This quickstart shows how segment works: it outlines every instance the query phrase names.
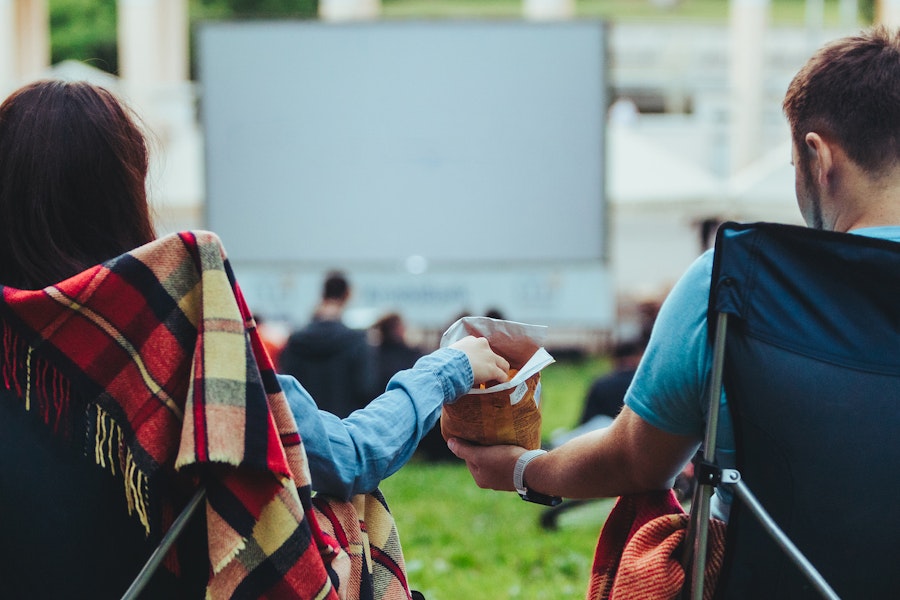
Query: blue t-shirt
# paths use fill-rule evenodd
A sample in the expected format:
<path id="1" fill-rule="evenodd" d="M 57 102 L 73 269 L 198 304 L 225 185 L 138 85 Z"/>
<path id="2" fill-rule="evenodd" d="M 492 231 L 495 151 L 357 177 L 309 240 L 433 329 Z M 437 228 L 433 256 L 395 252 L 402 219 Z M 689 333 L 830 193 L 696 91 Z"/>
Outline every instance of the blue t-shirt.
<path id="1" fill-rule="evenodd" d="M 707 311 L 713 262 L 713 250 L 708 250 L 695 260 L 669 294 L 660 309 L 645 353 L 625 398 L 625 404 L 646 422 L 669 433 L 703 438 L 708 410 L 708 389 L 712 358 L 712 344 L 707 327 Z M 717 443 L 717 461 L 724 468 L 734 467 L 734 437 L 730 414 L 725 407 L 724 392 L 721 399 Z M 900 225 L 857 229 L 851 233 L 900 242 Z M 714 515 L 727 518 L 727 506 L 714 506 Z M 730 498 L 716 490 L 719 502 L 730 503 Z"/>
<path id="2" fill-rule="evenodd" d="M 474 376 L 467 356 L 457 349 L 444 348 L 418 359 L 413 368 L 399 372 L 390 381 L 385 392 L 366 406 L 341 419 L 328 412 L 319 410 L 314 400 L 295 378 L 285 375 L 277 376 L 297 424 L 307 457 L 311 474 L 312 486 L 315 491 L 347 499 L 354 494 L 371 492 L 384 479 L 400 469 L 411 457 L 422 438 L 436 424 L 443 403 L 452 401 L 463 395 L 472 387 Z"/>

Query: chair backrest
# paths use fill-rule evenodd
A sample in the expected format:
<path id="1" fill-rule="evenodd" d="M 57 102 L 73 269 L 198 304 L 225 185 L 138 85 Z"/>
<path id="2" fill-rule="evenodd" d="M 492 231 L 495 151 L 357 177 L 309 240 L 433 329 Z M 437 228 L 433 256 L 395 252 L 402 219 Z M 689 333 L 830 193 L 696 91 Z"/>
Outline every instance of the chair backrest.
<path id="1" fill-rule="evenodd" d="M 743 481 L 787 536 L 842 598 L 896 598 L 900 590 L 896 535 L 900 530 L 900 315 L 900 243 L 784 225 L 766 224 L 741 225 L 728 223 L 718 230 L 710 298 L 710 332 L 718 315 L 728 314 L 723 377 L 727 402 L 734 423 L 737 467 Z M 820 595 L 739 499 L 735 499 L 728 527 L 726 553 L 717 596 L 729 598 L 806 598 Z"/>

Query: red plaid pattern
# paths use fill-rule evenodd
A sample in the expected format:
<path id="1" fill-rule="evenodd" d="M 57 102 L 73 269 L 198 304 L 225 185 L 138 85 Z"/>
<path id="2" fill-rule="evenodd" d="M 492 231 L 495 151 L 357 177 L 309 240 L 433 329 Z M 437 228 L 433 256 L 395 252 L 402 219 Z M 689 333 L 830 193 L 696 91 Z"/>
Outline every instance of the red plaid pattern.
<path id="1" fill-rule="evenodd" d="M 174 510 L 154 494 L 157 478 L 178 470 L 194 475 L 207 486 L 206 514 L 212 572 L 207 594 L 212 598 L 409 598 L 399 543 L 389 545 L 384 562 L 399 566 L 394 585 L 383 586 L 386 593 L 361 595 L 346 592 L 374 587 L 351 580 L 367 570 L 330 535 L 323 533 L 313 510 L 309 471 L 300 436 L 219 239 L 210 232 L 184 232 L 163 238 L 40 291 L 0 288 L 4 352 L 3 381 L 23 396 L 30 410 L 39 407 L 47 422 L 64 434 L 68 416 L 66 403 L 59 399 L 64 385 L 98 411 L 97 462 L 126 479 L 126 502 L 149 531 L 164 529 Z M 360 533 L 367 525 L 352 504 L 320 499 L 316 502 L 335 506 L 343 517 L 326 523 L 332 532 L 338 526 Z M 375 520 L 393 534 L 384 537 L 395 541 L 393 521 L 385 507 Z M 53 378 L 35 372 L 36 364 L 53 372 Z"/>

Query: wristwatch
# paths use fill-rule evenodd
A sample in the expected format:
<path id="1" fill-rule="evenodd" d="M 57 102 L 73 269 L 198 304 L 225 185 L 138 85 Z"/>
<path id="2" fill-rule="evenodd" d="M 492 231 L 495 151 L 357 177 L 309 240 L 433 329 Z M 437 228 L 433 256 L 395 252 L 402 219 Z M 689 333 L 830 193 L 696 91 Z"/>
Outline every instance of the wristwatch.
<path id="1" fill-rule="evenodd" d="M 530 462 L 537 457 L 547 453 L 546 450 L 538 449 L 527 451 L 521 455 L 516 462 L 513 474 L 513 481 L 515 489 L 523 500 L 549 506 L 556 506 L 562 502 L 562 497 L 542 494 L 533 490 L 528 489 L 524 482 L 524 475 L 525 469 Z"/>

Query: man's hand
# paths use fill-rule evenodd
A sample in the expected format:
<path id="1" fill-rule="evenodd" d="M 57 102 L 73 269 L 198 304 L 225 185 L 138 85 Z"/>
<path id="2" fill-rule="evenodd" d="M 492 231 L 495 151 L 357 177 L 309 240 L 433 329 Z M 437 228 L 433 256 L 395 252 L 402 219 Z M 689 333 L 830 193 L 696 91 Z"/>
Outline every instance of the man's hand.
<path id="1" fill-rule="evenodd" d="M 575 498 L 609 497 L 670 487 L 674 479 L 698 449 L 699 442 L 695 437 L 671 434 L 648 424 L 629 408 L 625 407 L 610 427 L 585 433 L 539 457 L 529 464 L 525 477 L 528 488 L 544 494 Z M 450 438 L 447 444 L 454 454 L 465 461 L 478 487 L 506 491 L 513 490 L 513 473 L 516 460 L 526 449 L 511 445 L 481 446 Z"/>
<path id="2" fill-rule="evenodd" d="M 508 373 L 510 366 L 507 360 L 492 351 L 486 338 L 467 336 L 448 346 L 463 352 L 467 355 L 474 374 L 474 380 L 473 387 L 490 381 L 503 382 L 508 380 Z"/>
<path id="3" fill-rule="evenodd" d="M 513 482 L 513 472 L 517 458 L 527 450 L 519 446 L 509 445 L 482 446 L 473 444 L 452 437 L 447 443 L 450 450 L 458 457 L 464 460 L 477 485 L 481 488 L 503 491 L 514 491 Z"/>

